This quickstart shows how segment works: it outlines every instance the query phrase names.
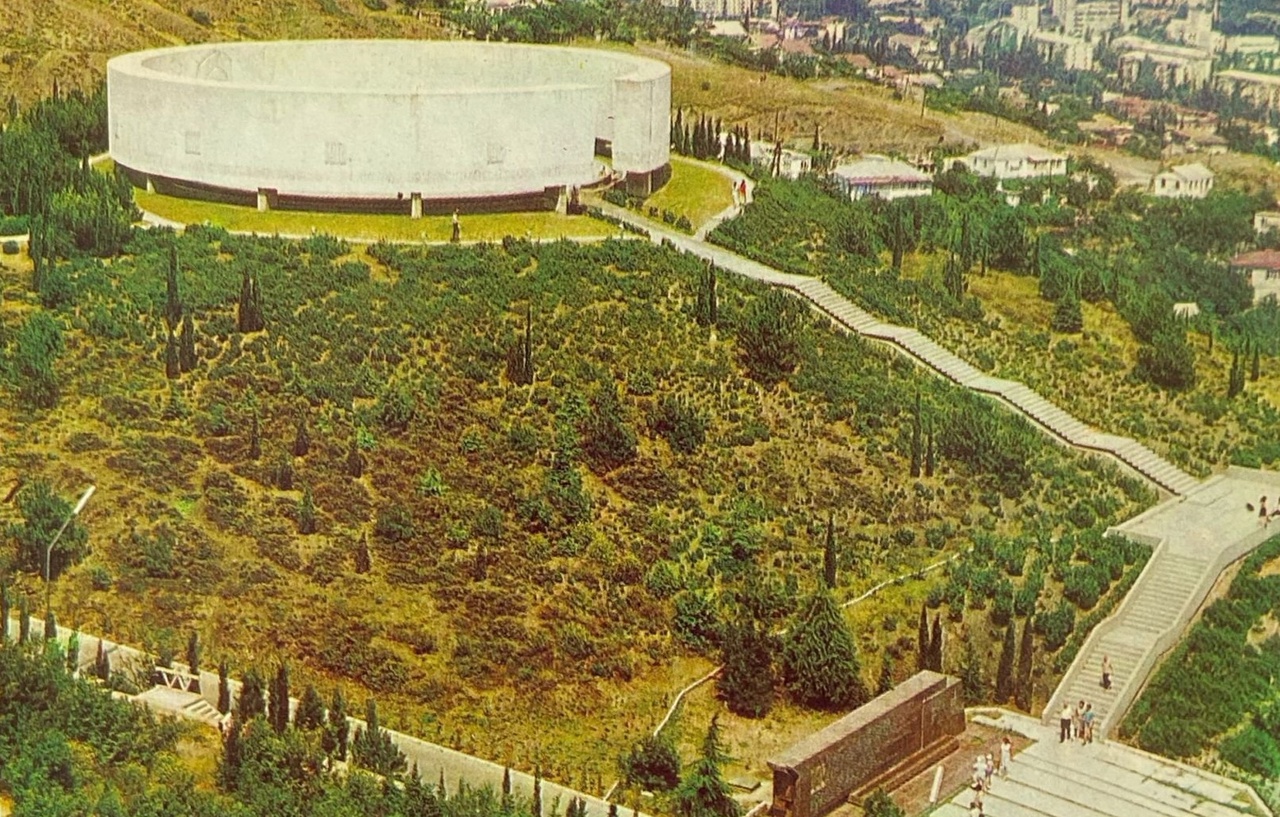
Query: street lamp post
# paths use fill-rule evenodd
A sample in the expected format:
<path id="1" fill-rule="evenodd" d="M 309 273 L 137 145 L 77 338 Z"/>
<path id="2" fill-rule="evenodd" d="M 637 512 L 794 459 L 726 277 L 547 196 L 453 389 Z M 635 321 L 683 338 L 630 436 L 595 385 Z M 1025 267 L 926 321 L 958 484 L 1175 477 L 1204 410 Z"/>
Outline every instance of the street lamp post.
<path id="1" fill-rule="evenodd" d="M 47 617 L 51 607 L 50 601 L 51 595 L 51 551 L 74 518 L 79 515 L 96 489 L 96 485 L 91 485 L 80 498 L 70 514 L 46 548 L 45 571 L 44 575 L 46 587 L 46 603 L 45 608 Z"/>

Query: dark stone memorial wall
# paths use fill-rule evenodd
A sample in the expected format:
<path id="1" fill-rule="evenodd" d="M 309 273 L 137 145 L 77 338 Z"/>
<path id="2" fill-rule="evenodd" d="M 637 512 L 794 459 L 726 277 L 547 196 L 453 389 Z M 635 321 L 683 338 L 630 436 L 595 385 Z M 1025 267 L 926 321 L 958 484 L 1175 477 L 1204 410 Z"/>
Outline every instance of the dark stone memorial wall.
<path id="1" fill-rule="evenodd" d="M 784 754 L 768 762 L 774 773 L 774 797 L 769 817 L 820 817 L 872 782 L 915 759 L 935 745 L 963 732 L 966 725 L 959 679 L 924 670 L 836 722 L 793 745 Z"/>

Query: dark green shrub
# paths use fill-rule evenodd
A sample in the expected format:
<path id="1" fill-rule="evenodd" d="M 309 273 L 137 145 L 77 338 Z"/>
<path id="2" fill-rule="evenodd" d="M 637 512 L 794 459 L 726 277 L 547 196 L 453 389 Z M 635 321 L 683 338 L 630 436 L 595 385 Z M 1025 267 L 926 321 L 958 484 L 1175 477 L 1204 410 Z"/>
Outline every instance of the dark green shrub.
<path id="1" fill-rule="evenodd" d="M 1225 740 L 1219 748 L 1221 758 L 1244 770 L 1268 779 L 1280 778 L 1280 747 L 1271 735 L 1251 724 Z"/>

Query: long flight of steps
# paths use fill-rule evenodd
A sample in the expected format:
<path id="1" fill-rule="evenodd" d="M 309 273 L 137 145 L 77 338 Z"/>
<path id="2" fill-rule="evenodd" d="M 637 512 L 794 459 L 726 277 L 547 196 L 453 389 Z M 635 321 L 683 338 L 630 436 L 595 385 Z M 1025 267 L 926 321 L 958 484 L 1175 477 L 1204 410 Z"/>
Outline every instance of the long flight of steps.
<path id="1" fill-rule="evenodd" d="M 1007 779 L 996 777 L 983 799 L 984 814 L 993 817 L 1240 817 L 1265 814 L 1245 785 L 1114 743 L 1081 745 L 1078 741 L 1060 744 L 1054 730 L 1003 721 L 1024 720 L 1010 713 L 1003 713 L 992 722 L 1035 737 L 1036 742 L 1014 756 Z M 963 791 L 931 813 L 932 817 L 968 817 L 971 792 Z"/>
<path id="2" fill-rule="evenodd" d="M 1107 734 L 1116 726 L 1117 703 L 1127 709 L 1157 658 L 1157 638 L 1175 628 L 1182 628 L 1180 612 L 1189 604 L 1199 605 L 1211 559 L 1167 552 L 1160 553 L 1133 588 L 1113 619 L 1099 626 L 1098 635 L 1086 643 L 1044 711 L 1046 722 L 1056 723 L 1057 714 L 1065 702 L 1073 705 L 1082 700 L 1092 704 L 1096 715 L 1096 731 L 1100 736 Z M 1110 657 L 1113 672 L 1110 691 L 1100 687 L 1103 656 Z"/>
<path id="3" fill-rule="evenodd" d="M 196 698 L 193 702 L 182 708 L 183 715 L 189 719 L 201 721 L 213 726 L 217 726 L 223 718 L 216 708 L 203 698 Z"/>
<path id="4" fill-rule="evenodd" d="M 791 287 L 845 327 L 860 334 L 891 342 L 955 383 L 1002 398 L 1023 414 L 1069 443 L 1109 453 L 1174 494 L 1184 495 L 1200 484 L 1199 480 L 1184 472 L 1143 445 L 1129 438 L 1099 433 L 1022 383 L 990 377 L 917 330 L 881 322 L 842 296 L 826 283 L 815 279 L 805 279 Z"/>
<path id="5" fill-rule="evenodd" d="M 1184 495 L 1201 483 L 1132 439 L 1097 432 L 1021 383 L 991 377 L 916 330 L 884 322 L 857 306 L 820 279 L 782 272 L 701 240 L 669 231 L 643 221 L 625 209 L 603 204 L 604 210 L 615 217 L 643 227 L 655 242 L 663 241 L 736 274 L 771 285 L 788 288 L 807 299 L 842 326 L 863 336 L 890 342 L 957 384 L 1003 398 L 1019 411 L 1070 444 L 1111 454 L 1147 478 L 1176 495 Z"/>

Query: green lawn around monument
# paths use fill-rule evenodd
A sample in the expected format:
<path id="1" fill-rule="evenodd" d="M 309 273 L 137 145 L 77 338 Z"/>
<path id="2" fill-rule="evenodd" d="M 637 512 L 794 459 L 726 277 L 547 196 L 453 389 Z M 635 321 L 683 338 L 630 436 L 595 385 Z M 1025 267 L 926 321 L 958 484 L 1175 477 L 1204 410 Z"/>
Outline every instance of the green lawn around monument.
<path id="1" fill-rule="evenodd" d="M 646 200 L 646 206 L 669 210 L 677 216 L 684 215 L 697 227 L 732 205 L 730 178 L 723 173 L 706 164 L 673 155 L 672 160 L 672 176 L 668 183 Z"/>
<path id="2" fill-rule="evenodd" d="M 263 234 L 302 235 L 318 232 L 355 240 L 444 241 L 450 238 L 451 225 L 449 216 L 429 216 L 419 219 L 393 215 L 276 211 L 260 212 L 253 208 L 178 198 L 135 189 L 136 203 L 144 210 L 166 219 L 187 224 L 210 223 L 230 230 Z M 508 236 L 554 239 L 565 237 L 603 237 L 616 233 L 616 227 L 586 216 L 568 216 L 552 212 L 518 212 L 514 213 L 475 214 L 461 216 L 462 239 L 496 241 Z"/>

